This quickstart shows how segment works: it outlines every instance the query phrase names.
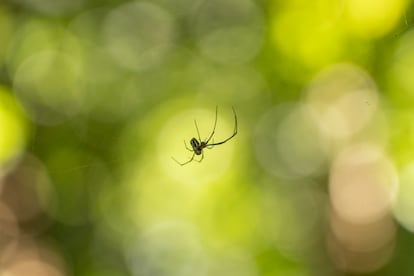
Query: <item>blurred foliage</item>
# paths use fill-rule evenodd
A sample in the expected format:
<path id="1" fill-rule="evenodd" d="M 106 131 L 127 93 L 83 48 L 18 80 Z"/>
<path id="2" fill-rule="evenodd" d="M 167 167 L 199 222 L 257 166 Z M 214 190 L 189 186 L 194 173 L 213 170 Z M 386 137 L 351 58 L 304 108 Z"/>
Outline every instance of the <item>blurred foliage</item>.
<path id="1" fill-rule="evenodd" d="M 153 0 L 149 1 L 93 0 L 5 0 L 0 6 L 0 275 L 103 275 L 172 276 L 377 275 L 411 275 L 414 270 L 411 257 L 414 252 L 414 103 L 414 32 L 414 10 L 411 0 L 279 1 L 249 0 Z M 218 143 L 231 135 L 235 126 L 231 106 L 237 111 L 238 135 L 224 144 L 205 149 L 203 161 L 180 166 L 170 157 L 185 162 L 193 155 L 185 149 L 192 137 L 205 140 L 212 131 L 217 106 L 217 125 L 212 141 Z"/>

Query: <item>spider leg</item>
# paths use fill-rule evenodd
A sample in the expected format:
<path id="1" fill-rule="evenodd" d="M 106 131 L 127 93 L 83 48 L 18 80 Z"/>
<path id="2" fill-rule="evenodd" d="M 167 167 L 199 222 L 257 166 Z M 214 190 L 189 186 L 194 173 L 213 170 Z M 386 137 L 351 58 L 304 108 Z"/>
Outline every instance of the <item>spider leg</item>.
<path id="1" fill-rule="evenodd" d="M 234 107 L 232 107 L 234 115 L 235 123 L 234 131 L 232 135 L 228 138 L 223 141 L 216 143 L 207 144 L 206 147 L 218 145 L 223 144 L 233 138 L 237 133 L 237 117 L 236 113 L 234 109 Z"/>
<path id="2" fill-rule="evenodd" d="M 201 159 L 199 160 L 195 160 L 200 163 L 204 158 L 204 152 L 202 152 L 201 155 Z"/>
<path id="3" fill-rule="evenodd" d="M 196 120 L 194 120 L 195 125 L 197 132 L 199 140 L 200 142 L 201 140 L 200 135 Z"/>
<path id="4" fill-rule="evenodd" d="M 173 157 L 171 157 L 176 163 L 182 166 L 187 164 L 194 160 L 195 154 L 194 152 L 192 156 L 188 161 L 187 161 L 183 163 L 181 163 L 178 161 Z"/>
<path id="5" fill-rule="evenodd" d="M 206 138 L 206 144 L 208 144 L 208 143 L 214 134 L 215 132 L 217 122 L 217 118 L 218 106 L 216 106 L 215 119 L 215 120 L 214 124 L 213 129 L 209 137 L 208 138 L 207 140 Z"/>
<path id="6" fill-rule="evenodd" d="M 206 148 L 210 149 L 214 147 L 214 145 L 206 145 Z M 212 139 L 212 140 L 214 144 L 214 139 Z"/>
<path id="7" fill-rule="evenodd" d="M 184 139 L 184 144 L 186 149 L 191 152 L 193 152 L 193 150 L 187 147 L 187 145 Z"/>

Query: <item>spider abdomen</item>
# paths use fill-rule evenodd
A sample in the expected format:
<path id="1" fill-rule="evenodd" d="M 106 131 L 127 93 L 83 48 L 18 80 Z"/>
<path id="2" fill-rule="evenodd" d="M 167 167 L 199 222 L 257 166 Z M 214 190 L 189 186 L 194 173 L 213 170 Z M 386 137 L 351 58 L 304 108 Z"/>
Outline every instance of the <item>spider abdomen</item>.
<path id="1" fill-rule="evenodd" d="M 190 143 L 194 152 L 196 155 L 200 155 L 202 153 L 202 149 L 200 145 L 200 143 L 196 138 L 192 138 L 190 141 Z"/>

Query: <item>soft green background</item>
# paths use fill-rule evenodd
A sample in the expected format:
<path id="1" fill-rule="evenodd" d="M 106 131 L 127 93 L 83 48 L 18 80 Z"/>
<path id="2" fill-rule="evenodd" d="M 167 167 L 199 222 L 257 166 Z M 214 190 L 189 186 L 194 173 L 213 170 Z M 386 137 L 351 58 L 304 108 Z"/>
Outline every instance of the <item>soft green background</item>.
<path id="1" fill-rule="evenodd" d="M 203 276 L 412 275 L 414 271 L 414 84 L 414 11 L 410 0 L 319 0 L 315 1 L 215 0 L 149 0 L 145 1 L 95 0 L 7 0 L 0 3 L 0 275 L 6 275 Z M 192 155 L 182 144 L 197 136 L 194 120 L 198 123 L 202 140 L 209 136 L 213 126 L 216 106 L 219 110 L 214 142 L 220 142 L 232 134 L 234 123 L 232 106 L 237 112 L 239 134 L 225 144 L 205 150 L 205 160 L 180 167 L 170 157 L 186 162 Z"/>

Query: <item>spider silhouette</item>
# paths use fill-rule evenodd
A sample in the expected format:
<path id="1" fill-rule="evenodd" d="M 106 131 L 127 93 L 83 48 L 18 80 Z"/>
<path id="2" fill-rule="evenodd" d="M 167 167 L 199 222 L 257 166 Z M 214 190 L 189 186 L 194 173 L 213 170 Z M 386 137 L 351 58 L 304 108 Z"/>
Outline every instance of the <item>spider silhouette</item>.
<path id="1" fill-rule="evenodd" d="M 226 139 L 220 142 L 214 143 L 209 143 L 213 136 L 215 132 L 217 121 L 217 116 L 218 108 L 216 105 L 215 120 L 213 128 L 213 129 L 209 137 L 204 141 L 201 140 L 199 131 L 196 120 L 194 120 L 194 121 L 198 136 L 198 140 L 194 137 L 190 140 L 190 144 L 192 148 L 187 147 L 187 145 L 185 141 L 184 142 L 186 149 L 192 152 L 193 152 L 193 154 L 191 158 L 187 161 L 183 163 L 178 162 L 173 156 L 172 158 L 175 162 L 182 166 L 187 164 L 193 161 L 194 160 L 198 162 L 200 162 L 204 159 L 204 154 L 203 149 L 206 148 L 212 148 L 215 146 L 220 145 L 225 143 L 234 137 L 237 133 L 237 116 L 235 111 L 233 107 L 232 108 L 234 116 L 235 123 L 234 130 L 232 135 Z M 201 159 L 199 160 L 193 159 L 197 155 L 201 155 Z"/>

